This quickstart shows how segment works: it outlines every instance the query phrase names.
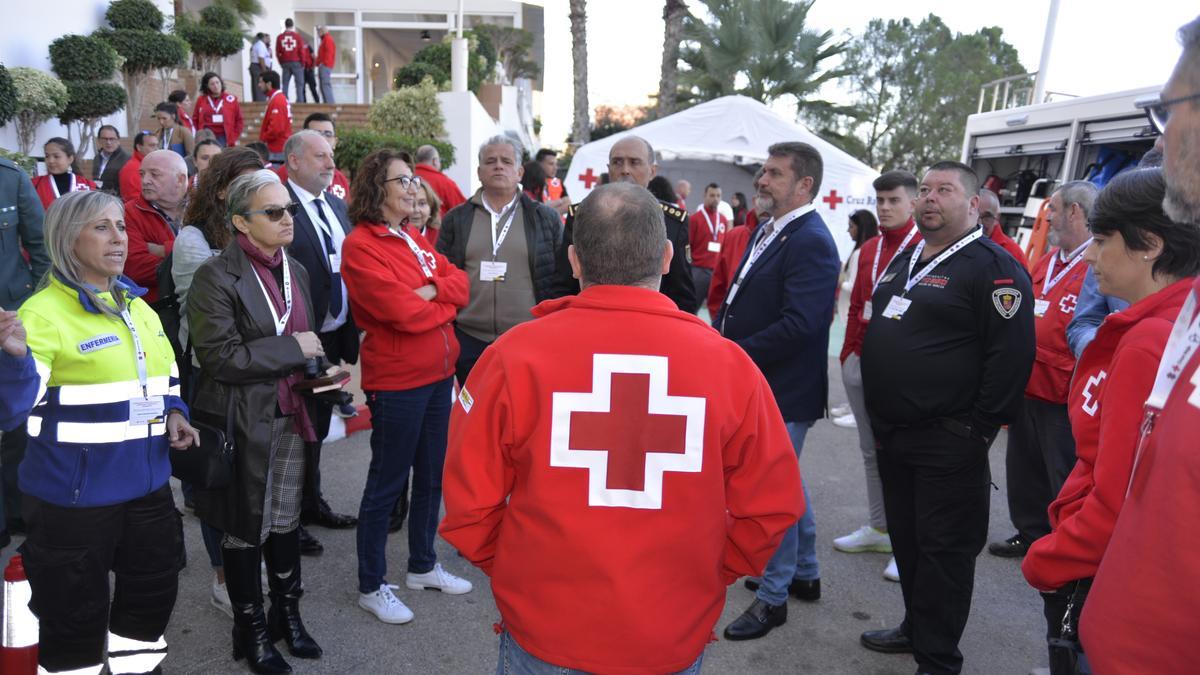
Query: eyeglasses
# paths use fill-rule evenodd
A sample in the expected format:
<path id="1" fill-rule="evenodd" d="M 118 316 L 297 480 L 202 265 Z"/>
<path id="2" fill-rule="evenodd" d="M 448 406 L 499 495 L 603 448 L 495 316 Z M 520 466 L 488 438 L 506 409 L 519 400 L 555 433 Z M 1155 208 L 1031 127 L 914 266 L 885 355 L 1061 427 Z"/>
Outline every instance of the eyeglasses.
<path id="1" fill-rule="evenodd" d="M 279 207 L 273 207 L 264 209 L 247 211 L 242 214 L 244 216 L 250 216 L 258 214 L 264 214 L 272 222 L 278 222 L 282 219 L 285 212 L 289 215 L 294 217 L 297 213 L 301 206 L 298 202 L 291 202 L 285 206 Z"/>
<path id="2" fill-rule="evenodd" d="M 998 219 L 996 215 L 989 212 L 984 212 L 979 215 L 979 221 L 984 224 L 989 224 L 997 222 Z"/>
<path id="3" fill-rule="evenodd" d="M 402 175 L 394 178 L 386 179 L 382 182 L 386 183 L 394 181 L 399 181 L 402 188 L 407 190 L 413 187 L 419 187 L 423 184 L 421 178 L 417 176 Z"/>
<path id="4" fill-rule="evenodd" d="M 1190 95 L 1168 100 L 1155 102 L 1149 105 L 1145 108 L 1146 114 L 1152 125 L 1159 134 L 1163 134 L 1169 118 L 1169 108 L 1174 105 L 1185 102 L 1200 99 L 1200 93 L 1196 93 Z"/>

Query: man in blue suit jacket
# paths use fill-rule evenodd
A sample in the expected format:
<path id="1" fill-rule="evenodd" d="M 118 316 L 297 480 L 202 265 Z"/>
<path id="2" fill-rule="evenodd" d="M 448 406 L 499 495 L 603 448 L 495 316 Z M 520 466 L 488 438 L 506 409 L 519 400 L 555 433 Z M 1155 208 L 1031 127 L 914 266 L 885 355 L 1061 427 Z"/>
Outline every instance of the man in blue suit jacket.
<path id="1" fill-rule="evenodd" d="M 346 290 L 340 274 L 340 256 L 342 245 L 351 228 L 345 203 L 327 190 L 333 179 L 335 168 L 332 149 L 326 139 L 315 130 L 303 130 L 291 136 L 283 149 L 288 172 L 286 185 L 292 200 L 300 206 L 294 217 L 295 235 L 287 251 L 308 270 L 316 331 L 330 363 L 357 363 L 359 351 L 359 335 L 351 315 Z M 322 441 L 328 433 L 333 405 L 319 398 L 314 405 L 314 425 L 318 442 L 306 444 L 306 467 L 301 512 L 301 523 L 341 529 L 356 526 L 356 517 L 334 513 L 322 496 L 319 467 Z M 324 547 L 301 527 L 301 551 L 309 556 L 320 553 Z"/>
<path id="2" fill-rule="evenodd" d="M 773 144 L 756 185 L 759 199 L 768 202 L 771 220 L 763 224 L 747 247 L 732 286 L 714 323 L 723 335 L 739 344 L 760 368 L 771 387 L 786 424 L 798 460 L 807 430 L 826 413 L 828 378 L 828 344 L 840 266 L 839 256 L 830 231 L 812 206 L 823 176 L 823 160 L 814 146 L 798 142 Z M 754 603 L 723 632 L 728 640 L 758 639 L 786 621 L 788 592 L 805 601 L 816 601 L 820 596 L 820 578 L 815 549 L 815 523 L 806 489 L 804 516 L 790 529 L 768 565 L 760 583 L 747 580 L 746 587 L 757 591 Z"/>

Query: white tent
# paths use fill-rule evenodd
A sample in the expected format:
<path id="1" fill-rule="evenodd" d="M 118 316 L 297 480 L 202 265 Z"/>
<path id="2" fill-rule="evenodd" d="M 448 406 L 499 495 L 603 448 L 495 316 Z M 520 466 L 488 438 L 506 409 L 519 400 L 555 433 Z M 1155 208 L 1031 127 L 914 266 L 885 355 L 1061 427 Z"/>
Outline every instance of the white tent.
<path id="1" fill-rule="evenodd" d="M 786 141 L 803 141 L 819 149 L 824 161 L 824 175 L 816 200 L 817 210 L 833 234 L 844 260 L 854 246 L 846 232 L 847 216 L 858 208 L 873 208 L 875 199 L 871 184 L 879 173 L 822 139 L 802 125 L 786 120 L 761 103 L 744 96 L 726 96 L 582 146 L 574 154 L 565 182 L 568 192 L 574 201 L 582 200 L 597 184 L 600 174 L 607 171 L 608 154 L 612 145 L 626 135 L 634 134 L 646 139 L 658 153 L 661 161 L 687 160 L 713 163 L 714 172 L 721 165 L 753 166 L 765 162 L 770 144 Z M 702 185 L 694 185 L 694 191 L 702 191 Z M 725 199 L 732 193 L 727 189 Z"/>

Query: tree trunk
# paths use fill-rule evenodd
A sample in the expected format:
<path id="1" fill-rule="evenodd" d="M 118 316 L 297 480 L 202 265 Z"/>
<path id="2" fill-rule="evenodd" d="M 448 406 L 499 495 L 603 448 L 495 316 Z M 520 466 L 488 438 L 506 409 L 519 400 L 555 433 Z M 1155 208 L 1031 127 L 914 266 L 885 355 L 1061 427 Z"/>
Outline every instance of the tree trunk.
<path id="1" fill-rule="evenodd" d="M 570 15 L 572 38 L 572 52 L 574 75 L 574 115 L 572 133 L 574 142 L 580 145 L 590 141 L 590 112 L 588 101 L 587 53 L 586 36 L 586 0 L 570 0 Z"/>
<path id="2" fill-rule="evenodd" d="M 678 70 L 679 50 L 683 29 L 683 21 L 688 12 L 685 0 L 666 0 L 663 12 L 664 24 L 664 41 L 658 101 L 658 117 L 662 118 L 675 112 L 678 83 Z"/>
<path id="3" fill-rule="evenodd" d="M 132 137 L 138 132 L 141 116 L 141 110 L 145 80 L 148 74 L 142 73 L 124 73 L 125 86 L 128 96 L 128 104 L 126 108 L 128 135 Z"/>

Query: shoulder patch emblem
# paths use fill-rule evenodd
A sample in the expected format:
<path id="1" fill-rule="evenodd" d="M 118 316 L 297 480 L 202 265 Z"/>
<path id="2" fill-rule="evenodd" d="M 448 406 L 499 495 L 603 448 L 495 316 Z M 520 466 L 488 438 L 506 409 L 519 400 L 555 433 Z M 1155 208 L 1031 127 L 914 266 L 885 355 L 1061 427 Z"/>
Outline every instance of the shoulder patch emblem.
<path id="1" fill-rule="evenodd" d="M 685 221 L 687 217 L 686 213 L 675 205 L 660 201 L 660 206 L 666 215 L 677 220 Z"/>
<path id="2" fill-rule="evenodd" d="M 1003 319 L 1011 319 L 1017 312 L 1021 304 L 1022 296 L 1020 292 L 1014 288 L 1009 287 L 1005 287 L 994 290 L 992 294 L 992 300 L 996 310 Z"/>
<path id="3" fill-rule="evenodd" d="M 689 264 L 693 264 L 692 252 L 692 248 L 690 244 L 685 246 L 685 252 L 686 260 Z"/>
<path id="4" fill-rule="evenodd" d="M 464 412 L 469 413 L 474 405 L 473 397 L 469 393 L 465 386 L 460 389 L 460 393 L 458 399 L 464 410 Z"/>

